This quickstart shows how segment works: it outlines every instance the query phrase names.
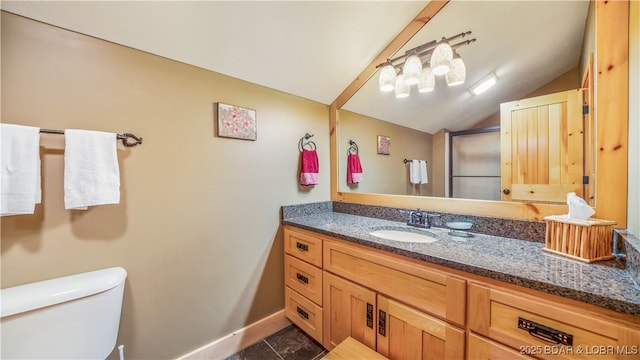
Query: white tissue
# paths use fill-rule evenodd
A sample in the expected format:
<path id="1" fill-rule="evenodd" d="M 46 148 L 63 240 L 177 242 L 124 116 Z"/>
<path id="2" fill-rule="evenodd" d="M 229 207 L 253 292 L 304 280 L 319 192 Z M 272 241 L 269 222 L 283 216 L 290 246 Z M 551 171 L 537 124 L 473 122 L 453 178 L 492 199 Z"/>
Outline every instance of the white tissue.
<path id="1" fill-rule="evenodd" d="M 580 219 L 585 220 L 592 216 L 595 212 L 586 202 L 585 200 L 577 196 L 574 191 L 567 194 L 567 203 L 569 210 L 568 217 L 572 219 Z"/>

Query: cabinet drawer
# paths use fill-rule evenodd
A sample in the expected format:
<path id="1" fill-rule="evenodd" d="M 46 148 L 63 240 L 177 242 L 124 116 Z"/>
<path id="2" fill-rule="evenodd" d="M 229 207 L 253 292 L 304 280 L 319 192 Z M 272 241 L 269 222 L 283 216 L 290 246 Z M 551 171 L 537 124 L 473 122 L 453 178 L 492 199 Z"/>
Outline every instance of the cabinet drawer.
<path id="1" fill-rule="evenodd" d="M 466 280 L 411 262 L 370 250 L 364 251 L 359 247 L 345 243 L 327 240 L 324 244 L 324 269 L 372 289 L 420 310 L 463 327 L 465 326 L 466 292 Z"/>
<path id="2" fill-rule="evenodd" d="M 477 333 L 510 346 L 514 349 L 531 349 L 530 355 L 544 359 L 604 358 L 637 358 L 640 344 L 640 330 L 626 327 L 614 321 L 582 309 L 553 301 L 553 297 L 545 298 L 537 297 L 507 289 L 490 287 L 483 284 L 471 283 L 469 287 L 469 329 Z"/>
<path id="3" fill-rule="evenodd" d="M 469 333 L 468 342 L 468 347 L 467 360 L 529 360 L 534 358 L 524 355 L 517 351 L 472 333 Z"/>
<path id="4" fill-rule="evenodd" d="M 318 267 L 322 267 L 322 238 L 315 236 L 311 233 L 300 230 L 294 230 L 286 226 L 284 230 L 285 253 L 286 253 Z"/>
<path id="5" fill-rule="evenodd" d="M 322 343 L 323 337 L 322 321 L 323 317 L 323 309 L 285 285 L 285 313 L 286 317 L 302 329 L 307 334 L 320 343 Z"/>
<path id="6" fill-rule="evenodd" d="M 285 284 L 295 290 L 302 295 L 311 300 L 322 307 L 322 270 L 312 265 L 297 259 L 289 255 L 285 255 Z"/>

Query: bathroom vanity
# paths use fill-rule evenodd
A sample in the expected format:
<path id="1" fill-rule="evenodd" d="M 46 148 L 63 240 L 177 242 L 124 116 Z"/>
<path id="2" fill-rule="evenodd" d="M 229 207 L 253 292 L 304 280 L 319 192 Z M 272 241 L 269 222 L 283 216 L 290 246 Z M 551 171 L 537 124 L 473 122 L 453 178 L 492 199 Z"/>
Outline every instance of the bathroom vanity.
<path id="1" fill-rule="evenodd" d="M 585 264 L 542 252 L 543 243 L 479 234 L 466 238 L 450 236 L 448 229 L 436 228 L 424 230 L 436 242 L 406 242 L 371 236 L 374 229 L 416 230 L 400 222 L 332 212 L 284 218 L 285 276 L 285 313 L 288 318 L 329 350 L 350 336 L 387 357 L 393 359 L 435 358 L 460 359 L 528 359 L 614 358 L 635 359 L 640 358 L 640 291 L 625 268 L 614 261 L 606 264 Z"/>

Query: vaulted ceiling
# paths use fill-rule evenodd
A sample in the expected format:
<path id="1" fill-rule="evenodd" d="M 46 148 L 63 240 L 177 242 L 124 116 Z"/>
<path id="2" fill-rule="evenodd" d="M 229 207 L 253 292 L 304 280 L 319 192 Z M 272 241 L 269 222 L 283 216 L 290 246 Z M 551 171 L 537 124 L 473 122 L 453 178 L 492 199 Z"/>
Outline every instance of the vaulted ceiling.
<path id="1" fill-rule="evenodd" d="M 329 105 L 429 1 L 6 1 L 2 0 L 2 10 L 210 70 Z M 413 93 L 409 98 L 398 99 L 377 89 L 377 73 L 344 107 L 349 110 L 432 133 L 443 128 L 462 129 L 497 111 L 500 102 L 523 96 L 579 64 L 589 1 L 453 1 L 448 4 L 407 44 L 407 48 L 432 40 L 470 30 L 477 42 L 459 49 L 467 68 L 467 82 L 459 87 L 447 88 L 443 81 L 438 81 L 434 92 L 426 94 Z M 467 87 L 493 71 L 498 77 L 498 84 L 481 96 L 471 96 Z"/>

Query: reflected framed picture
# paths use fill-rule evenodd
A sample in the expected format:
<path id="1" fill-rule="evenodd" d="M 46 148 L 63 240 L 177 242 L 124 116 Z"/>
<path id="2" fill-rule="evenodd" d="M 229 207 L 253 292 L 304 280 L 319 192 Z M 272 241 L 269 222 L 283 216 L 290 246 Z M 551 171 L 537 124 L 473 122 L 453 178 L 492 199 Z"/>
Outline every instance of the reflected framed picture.
<path id="1" fill-rule="evenodd" d="M 223 137 L 255 141 L 257 138 L 257 127 L 256 112 L 255 110 L 227 104 L 221 103 L 216 103 L 217 133 L 219 137 Z"/>
<path id="2" fill-rule="evenodd" d="M 390 146 L 391 141 L 390 137 L 381 135 L 378 135 L 377 140 L 377 153 L 380 154 L 386 155 L 390 155 Z"/>

